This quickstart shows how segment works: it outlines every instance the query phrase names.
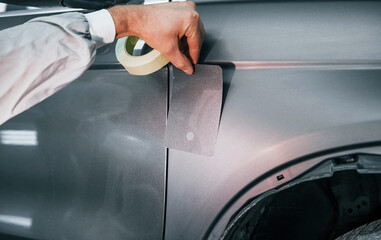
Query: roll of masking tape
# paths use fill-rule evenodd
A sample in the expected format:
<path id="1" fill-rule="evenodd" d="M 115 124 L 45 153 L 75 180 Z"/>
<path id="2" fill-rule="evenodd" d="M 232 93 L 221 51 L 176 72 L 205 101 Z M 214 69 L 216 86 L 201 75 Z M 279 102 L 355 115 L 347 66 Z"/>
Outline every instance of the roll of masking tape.
<path id="1" fill-rule="evenodd" d="M 116 56 L 118 60 L 130 74 L 135 75 L 147 75 L 157 71 L 169 63 L 169 60 L 159 52 L 154 49 L 148 53 L 144 55 L 140 56 L 133 56 L 133 51 L 135 46 L 139 39 L 138 37 L 132 36 L 128 36 L 130 37 L 125 37 L 118 40 L 116 46 L 115 50 Z"/>

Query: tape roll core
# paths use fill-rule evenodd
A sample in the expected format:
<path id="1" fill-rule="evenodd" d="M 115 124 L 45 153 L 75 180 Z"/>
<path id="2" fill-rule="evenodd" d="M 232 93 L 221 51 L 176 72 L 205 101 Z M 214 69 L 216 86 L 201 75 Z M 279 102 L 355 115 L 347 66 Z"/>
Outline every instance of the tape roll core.
<path id="1" fill-rule="evenodd" d="M 150 74 L 159 70 L 167 64 L 169 63 L 169 60 L 159 52 L 154 49 L 148 53 L 144 55 L 140 56 L 132 56 L 134 47 L 139 39 L 138 37 L 132 36 L 122 38 L 118 39 L 115 49 L 115 53 L 118 60 L 130 74 L 137 75 L 146 75 Z"/>

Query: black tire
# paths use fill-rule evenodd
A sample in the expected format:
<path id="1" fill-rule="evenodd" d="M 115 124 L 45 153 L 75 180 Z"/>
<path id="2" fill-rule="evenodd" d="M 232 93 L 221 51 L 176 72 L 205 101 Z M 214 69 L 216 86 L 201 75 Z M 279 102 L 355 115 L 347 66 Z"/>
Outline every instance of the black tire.
<path id="1" fill-rule="evenodd" d="M 379 239 L 381 240 L 381 219 L 372 222 L 364 225 L 352 230 L 345 234 L 337 238 L 336 240 L 368 240 Z"/>

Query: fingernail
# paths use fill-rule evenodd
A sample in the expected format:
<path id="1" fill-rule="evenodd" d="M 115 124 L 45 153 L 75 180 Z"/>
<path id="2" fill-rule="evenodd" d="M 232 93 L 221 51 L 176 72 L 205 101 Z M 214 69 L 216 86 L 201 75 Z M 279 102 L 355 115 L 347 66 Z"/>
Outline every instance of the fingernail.
<path id="1" fill-rule="evenodd" d="M 190 75 L 194 72 L 190 69 L 188 69 L 184 70 L 185 73 Z"/>

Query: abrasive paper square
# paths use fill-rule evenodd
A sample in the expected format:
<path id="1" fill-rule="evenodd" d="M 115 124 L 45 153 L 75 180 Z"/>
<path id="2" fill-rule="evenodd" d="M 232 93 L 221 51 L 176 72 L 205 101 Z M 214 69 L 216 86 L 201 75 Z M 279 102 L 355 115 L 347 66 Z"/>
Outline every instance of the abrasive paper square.
<path id="1" fill-rule="evenodd" d="M 213 155 L 216 143 L 222 104 L 222 89 L 223 83 L 221 67 L 213 65 L 200 65 L 195 65 L 195 73 L 192 75 L 187 75 L 180 70 L 175 68 L 173 74 L 173 86 L 166 129 L 165 142 L 166 147 L 193 153 L 209 156 Z"/>

